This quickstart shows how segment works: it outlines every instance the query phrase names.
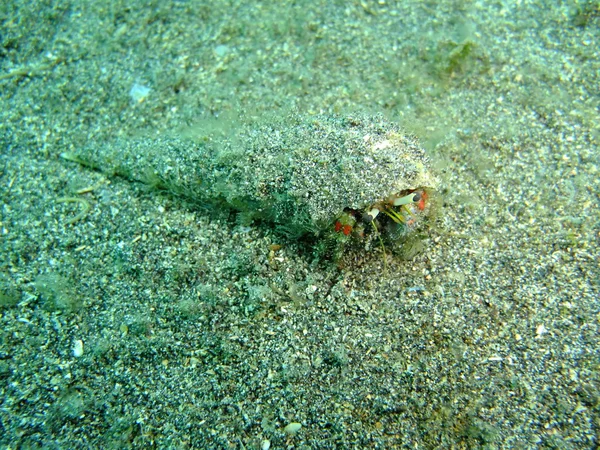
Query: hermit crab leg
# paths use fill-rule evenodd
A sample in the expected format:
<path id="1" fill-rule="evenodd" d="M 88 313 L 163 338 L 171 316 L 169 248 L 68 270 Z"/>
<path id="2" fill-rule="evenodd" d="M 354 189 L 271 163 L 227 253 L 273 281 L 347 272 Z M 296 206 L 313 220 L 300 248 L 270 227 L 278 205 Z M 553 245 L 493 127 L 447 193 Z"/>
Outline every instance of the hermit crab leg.
<path id="1" fill-rule="evenodd" d="M 388 210 L 383 210 L 382 212 L 392 219 L 395 223 L 401 224 L 405 224 L 406 222 L 405 218 L 397 212 L 392 209 L 386 209 Z"/>

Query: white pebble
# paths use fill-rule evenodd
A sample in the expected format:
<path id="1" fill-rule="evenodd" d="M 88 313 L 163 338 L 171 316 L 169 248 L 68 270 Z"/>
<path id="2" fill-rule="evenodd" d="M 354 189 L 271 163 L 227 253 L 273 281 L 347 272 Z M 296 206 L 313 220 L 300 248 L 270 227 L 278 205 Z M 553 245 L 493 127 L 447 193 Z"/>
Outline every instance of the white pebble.
<path id="1" fill-rule="evenodd" d="M 536 333 L 537 337 L 540 337 L 548 332 L 546 328 L 543 324 L 539 324 L 536 329 Z"/>
<path id="2" fill-rule="evenodd" d="M 261 442 L 261 450 L 269 450 L 271 444 L 269 440 L 266 439 Z"/>
<path id="3" fill-rule="evenodd" d="M 140 84 L 136 82 L 131 88 L 129 94 L 134 103 L 141 103 L 149 96 L 151 89 L 148 87 Z"/>
<path id="4" fill-rule="evenodd" d="M 83 342 L 82 340 L 75 340 L 74 342 L 73 349 L 73 353 L 74 357 L 78 358 L 82 356 L 84 351 Z"/>

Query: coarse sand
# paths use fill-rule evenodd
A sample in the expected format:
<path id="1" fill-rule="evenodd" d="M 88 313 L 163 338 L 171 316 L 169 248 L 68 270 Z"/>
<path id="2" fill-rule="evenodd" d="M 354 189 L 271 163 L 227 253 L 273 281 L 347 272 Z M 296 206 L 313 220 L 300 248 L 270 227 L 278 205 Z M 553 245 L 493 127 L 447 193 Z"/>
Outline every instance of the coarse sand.
<path id="1" fill-rule="evenodd" d="M 0 176 L 1 213 L 0 304 L 0 444 L 6 449 L 159 449 L 522 448 L 593 449 L 600 445 L 600 272 L 599 268 L 600 8 L 597 1 L 307 1 L 256 2 L 228 1 L 8 1 L 0 5 Z M 420 138 L 439 179 L 440 211 L 416 248 L 402 256 L 385 255 L 377 244 L 368 251 L 349 250 L 338 261 L 315 258 L 314 244 L 291 238 L 264 221 L 251 221 L 227 208 L 206 208 L 172 192 L 80 165 L 59 156 L 114 143 L 172 136 L 199 140 L 218 135 L 234 138 L 241 122 L 264 125 L 293 111 L 308 116 L 380 115 Z"/>

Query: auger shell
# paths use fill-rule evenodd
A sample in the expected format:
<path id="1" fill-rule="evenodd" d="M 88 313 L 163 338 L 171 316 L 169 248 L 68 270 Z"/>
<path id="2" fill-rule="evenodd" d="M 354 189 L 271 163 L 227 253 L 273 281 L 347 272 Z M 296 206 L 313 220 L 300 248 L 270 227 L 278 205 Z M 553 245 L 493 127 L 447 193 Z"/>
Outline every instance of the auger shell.
<path id="1" fill-rule="evenodd" d="M 433 192 L 437 186 L 437 178 L 430 172 L 428 159 L 415 138 L 405 134 L 395 125 L 378 116 L 355 115 L 351 116 L 305 116 L 294 114 L 262 125 L 250 124 L 242 125 L 233 133 L 208 135 L 198 138 L 185 138 L 166 135 L 157 137 L 125 140 L 121 139 L 106 145 L 94 146 L 77 153 L 63 156 L 106 172 L 146 183 L 203 204 L 218 208 L 231 208 L 241 212 L 246 220 L 258 220 L 272 223 L 281 232 L 293 238 L 309 235 L 318 237 L 335 233 L 338 220 L 350 211 L 360 225 L 362 232 L 375 228 L 376 224 L 362 223 L 359 217 L 376 205 L 393 203 L 393 199 L 411 192 Z"/>

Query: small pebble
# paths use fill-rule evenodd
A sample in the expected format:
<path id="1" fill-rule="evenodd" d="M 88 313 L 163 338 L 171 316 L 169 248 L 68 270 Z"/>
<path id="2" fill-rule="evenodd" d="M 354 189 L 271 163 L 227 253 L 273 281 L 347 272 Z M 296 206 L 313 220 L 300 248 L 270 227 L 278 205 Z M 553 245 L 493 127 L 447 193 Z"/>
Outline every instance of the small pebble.
<path id="1" fill-rule="evenodd" d="M 151 89 L 148 87 L 140 84 L 136 82 L 131 88 L 129 94 L 134 103 L 141 103 L 149 96 Z"/>
<path id="2" fill-rule="evenodd" d="M 292 422 L 285 427 L 284 430 L 287 434 L 292 435 L 296 434 L 300 429 L 302 426 L 301 424 L 296 422 Z"/>
<path id="3" fill-rule="evenodd" d="M 83 341 L 81 340 L 75 340 L 74 342 L 73 349 L 73 353 L 74 357 L 78 358 L 82 356 L 83 354 L 84 349 L 83 346 Z"/>

